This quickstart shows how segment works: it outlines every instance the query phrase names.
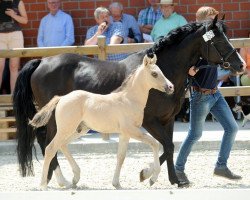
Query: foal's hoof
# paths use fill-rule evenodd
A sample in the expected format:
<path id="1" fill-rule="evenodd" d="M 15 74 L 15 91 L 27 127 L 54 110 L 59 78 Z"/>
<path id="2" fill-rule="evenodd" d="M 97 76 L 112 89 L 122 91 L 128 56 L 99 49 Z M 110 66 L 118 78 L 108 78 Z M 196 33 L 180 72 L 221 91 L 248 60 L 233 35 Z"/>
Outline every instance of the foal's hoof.
<path id="1" fill-rule="evenodd" d="M 48 190 L 47 185 L 40 185 L 39 189 L 42 191 L 47 191 Z"/>
<path id="2" fill-rule="evenodd" d="M 113 184 L 114 187 L 118 190 L 122 190 L 123 189 L 120 184 Z"/>
<path id="3" fill-rule="evenodd" d="M 150 179 L 149 181 L 150 185 L 151 186 L 156 182 Z"/>
<path id="4" fill-rule="evenodd" d="M 77 185 L 78 181 L 79 183 L 80 177 L 74 177 L 72 180 L 72 184 L 75 185 Z"/>

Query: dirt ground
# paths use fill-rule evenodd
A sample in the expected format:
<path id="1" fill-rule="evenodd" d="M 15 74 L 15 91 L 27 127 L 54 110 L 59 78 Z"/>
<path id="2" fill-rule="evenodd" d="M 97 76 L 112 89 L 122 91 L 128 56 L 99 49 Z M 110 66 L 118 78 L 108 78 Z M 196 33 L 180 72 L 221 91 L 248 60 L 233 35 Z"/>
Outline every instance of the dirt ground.
<path id="1" fill-rule="evenodd" d="M 213 170 L 216 160 L 218 152 L 216 151 L 195 151 L 191 153 L 186 168 L 186 172 L 192 184 L 190 188 L 193 189 L 199 188 L 204 189 L 211 188 L 234 189 L 250 189 L 250 150 L 233 150 L 228 163 L 228 167 L 235 173 L 240 175 L 244 178 L 239 181 L 231 181 L 226 179 L 213 176 Z M 111 190 L 115 188 L 112 185 L 112 180 L 116 162 L 116 154 L 112 153 L 105 154 L 87 153 L 81 153 L 73 155 L 81 169 L 81 178 L 75 190 L 95 190 L 99 189 L 104 190 Z M 168 180 L 167 169 L 165 162 L 162 166 L 160 175 L 157 181 L 151 188 L 148 181 L 141 183 L 139 181 L 139 172 L 149 164 L 152 160 L 152 153 L 134 151 L 136 152 L 128 152 L 121 173 L 120 181 L 123 188 L 128 190 L 132 190 L 136 189 L 140 190 L 157 189 L 173 189 L 178 187 L 176 185 L 172 186 Z M 0 192 L 19 191 L 34 191 L 39 190 L 39 186 L 41 175 L 43 159 L 41 155 L 38 155 L 39 163 L 36 159 L 34 162 L 35 176 L 23 178 L 19 174 L 16 155 L 3 153 L 5 154 L 0 154 Z M 69 164 L 62 155 L 59 155 L 59 160 L 63 173 L 68 180 L 72 180 L 72 173 Z M 58 186 L 54 176 L 48 186 L 48 190 L 66 190 Z"/>

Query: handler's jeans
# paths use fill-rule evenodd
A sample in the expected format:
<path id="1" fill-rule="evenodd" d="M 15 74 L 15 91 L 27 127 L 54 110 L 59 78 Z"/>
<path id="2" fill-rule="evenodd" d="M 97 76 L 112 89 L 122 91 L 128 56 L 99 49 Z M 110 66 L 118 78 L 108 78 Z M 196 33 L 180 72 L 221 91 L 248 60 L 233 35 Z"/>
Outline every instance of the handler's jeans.
<path id="1" fill-rule="evenodd" d="M 175 169 L 179 171 L 184 172 L 185 164 L 194 144 L 197 142 L 202 135 L 203 127 L 206 118 L 210 111 L 217 121 L 221 124 L 224 129 L 224 134 L 222 140 L 218 158 L 215 168 L 225 168 L 227 164 L 227 161 L 229 157 L 231 149 L 235 139 L 236 134 L 238 130 L 238 126 L 228 105 L 224 98 L 218 90 L 215 94 L 210 94 L 206 95 L 195 91 L 192 94 L 190 101 L 190 122 L 188 134 L 186 138 L 182 144 L 176 161 Z"/>

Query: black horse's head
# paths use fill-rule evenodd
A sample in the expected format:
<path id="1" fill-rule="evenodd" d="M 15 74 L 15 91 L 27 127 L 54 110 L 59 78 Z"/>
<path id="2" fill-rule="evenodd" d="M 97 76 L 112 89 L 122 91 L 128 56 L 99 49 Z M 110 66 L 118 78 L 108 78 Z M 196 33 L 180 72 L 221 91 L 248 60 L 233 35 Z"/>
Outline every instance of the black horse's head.
<path id="1" fill-rule="evenodd" d="M 241 73 L 245 70 L 246 64 L 234 47 L 232 45 L 229 40 L 225 34 L 225 26 L 223 22 L 224 21 L 218 21 L 218 17 L 217 15 L 213 21 L 208 21 L 203 23 L 203 25 L 200 29 L 202 34 L 203 39 L 202 41 L 201 50 L 202 58 L 203 58 L 209 61 L 209 63 L 220 64 L 223 68 L 227 68 L 231 70 L 233 72 Z"/>

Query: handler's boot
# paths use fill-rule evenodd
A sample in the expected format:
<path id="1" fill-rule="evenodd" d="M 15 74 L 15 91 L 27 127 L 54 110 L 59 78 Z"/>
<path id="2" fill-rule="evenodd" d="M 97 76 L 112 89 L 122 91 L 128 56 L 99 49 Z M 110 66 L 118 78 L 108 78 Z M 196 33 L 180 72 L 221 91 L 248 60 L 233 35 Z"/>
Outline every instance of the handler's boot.
<path id="1" fill-rule="evenodd" d="M 178 179 L 179 180 L 181 185 L 183 186 L 181 187 L 189 187 L 190 182 L 187 177 L 185 173 L 181 171 L 177 170 L 176 171 L 176 175 Z"/>
<path id="2" fill-rule="evenodd" d="M 214 175 L 226 178 L 232 180 L 238 180 L 242 179 L 242 177 L 238 175 L 237 175 L 230 171 L 228 167 L 224 167 L 226 168 L 215 168 L 214 171 Z"/>

